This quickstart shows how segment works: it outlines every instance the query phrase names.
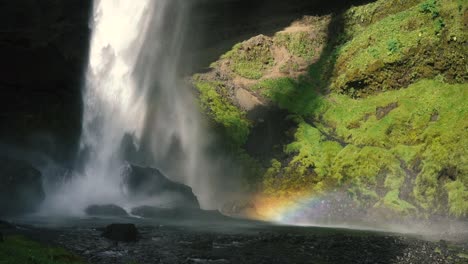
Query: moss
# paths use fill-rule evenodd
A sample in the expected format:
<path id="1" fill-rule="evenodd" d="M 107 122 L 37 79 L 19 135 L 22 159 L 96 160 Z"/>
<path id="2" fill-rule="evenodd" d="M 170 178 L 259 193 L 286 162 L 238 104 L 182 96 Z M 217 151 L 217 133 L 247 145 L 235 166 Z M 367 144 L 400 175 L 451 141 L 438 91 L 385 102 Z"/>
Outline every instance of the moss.
<path id="1" fill-rule="evenodd" d="M 260 82 L 253 87 L 254 90 L 260 90 L 264 96 L 268 98 L 278 105 L 280 108 L 288 110 L 289 112 L 301 115 L 309 115 L 317 111 L 317 109 L 322 107 L 321 97 L 319 95 L 311 85 L 311 84 L 304 80 L 295 80 L 291 78 L 280 78 L 276 79 L 267 79 Z"/>
<path id="2" fill-rule="evenodd" d="M 399 191 L 397 190 L 392 190 L 385 195 L 381 202 L 377 203 L 375 207 L 385 207 L 394 211 L 400 214 L 406 215 L 414 213 L 417 210 L 416 207 L 406 201 L 399 198 Z"/>
<path id="3" fill-rule="evenodd" d="M 272 40 L 264 36 L 259 36 L 248 41 L 235 45 L 232 50 L 221 57 L 230 61 L 229 66 L 233 72 L 245 78 L 252 79 L 260 79 L 266 70 L 272 67 L 273 63 L 274 63 L 271 51 Z"/>
<path id="4" fill-rule="evenodd" d="M 275 44 L 285 47 L 289 52 L 289 53 L 293 55 L 304 59 L 309 60 L 313 58 L 316 52 L 315 50 L 318 46 L 310 36 L 310 32 L 295 32 L 291 33 L 279 33 L 275 35 Z"/>
<path id="5" fill-rule="evenodd" d="M 460 39 L 467 39 L 467 33 L 463 31 L 463 14 L 458 11 L 460 5 L 453 1 L 443 2 L 430 0 L 423 3 L 390 15 L 374 23 L 368 25 L 360 31 L 348 32 L 350 41 L 346 43 L 338 50 L 339 54 L 337 61 L 331 86 L 335 91 L 342 92 L 355 96 L 366 96 L 375 92 L 401 88 L 420 78 L 432 78 L 439 73 L 458 82 L 463 82 L 465 74 L 463 48 L 459 45 L 450 42 L 456 35 Z M 452 56 L 457 57 L 455 65 L 449 65 L 445 62 Z M 437 63 L 439 66 L 428 69 L 425 65 Z M 377 1 L 375 5 L 382 6 L 386 5 L 381 1 Z M 462 9 L 464 10 L 468 4 L 464 3 Z M 352 15 L 350 19 L 356 19 Z"/>
<path id="6" fill-rule="evenodd" d="M 0 243 L 0 263 L 17 264 L 25 264 L 29 263 L 40 264 L 73 264 L 84 263 L 81 259 L 63 249 L 54 247 L 46 246 L 37 243 L 20 236 L 7 236 L 4 242 Z"/>
<path id="7" fill-rule="evenodd" d="M 247 138 L 251 124 L 245 117 L 245 113 L 230 103 L 227 98 L 225 88 L 223 84 L 219 82 L 208 81 L 195 78 L 194 84 L 200 93 L 199 99 L 201 106 L 215 121 L 223 126 L 226 134 L 236 146 L 240 146 L 244 144 Z"/>
<path id="8" fill-rule="evenodd" d="M 350 37 L 356 34 L 365 30 L 368 26 L 377 22 L 387 17 L 417 5 L 420 4 L 421 0 L 379 0 L 374 2 L 364 5 L 352 7 L 344 13 L 344 18 L 346 35 Z"/>
<path id="9" fill-rule="evenodd" d="M 449 203 L 449 210 L 452 215 L 461 216 L 468 216 L 468 185 L 465 177 L 465 184 L 460 180 L 452 182 L 446 184 L 445 187 L 448 193 Z"/>
<path id="10" fill-rule="evenodd" d="M 332 162 L 337 155 L 342 149 L 341 145 L 336 142 L 327 140 L 325 136 L 316 128 L 302 121 L 299 125 L 295 135 L 295 142 L 292 143 L 286 146 L 285 152 L 289 154 L 294 153 L 298 154 L 291 160 L 290 165 L 294 167 L 296 173 L 305 174 L 307 169 L 314 168 L 314 170 L 317 175 L 318 179 L 322 179 L 330 174 Z"/>
<path id="11" fill-rule="evenodd" d="M 466 154 L 460 146 L 467 145 L 466 138 L 461 137 L 468 125 L 466 120 L 467 112 L 464 102 L 468 100 L 468 90 L 466 85 L 447 84 L 439 80 L 423 80 L 403 90 L 391 91 L 362 99 L 353 99 L 344 95 L 332 94 L 325 98 L 319 96 L 320 107 L 314 107 L 309 111 L 295 111 L 304 115 L 319 118 L 318 128 L 306 123 L 303 118 L 297 116 L 298 126 L 295 135 L 295 141 L 285 147 L 285 154 L 294 155 L 289 164 L 280 170 L 282 174 L 299 180 L 308 175 L 307 185 L 312 190 L 319 192 L 329 187 L 350 184 L 350 190 L 357 194 L 359 200 L 363 194 L 372 194 L 376 188 L 384 188 L 385 192 L 376 206 L 383 206 L 392 210 L 408 213 L 416 205 L 428 210 L 438 210 L 442 205 L 439 176 L 446 166 L 457 167 L 460 177 L 467 175 Z M 448 184 L 446 190 L 449 196 L 450 213 L 459 216 L 466 214 L 466 207 L 462 206 L 466 193 L 466 189 L 460 188 L 459 185 Z M 421 168 L 411 168 L 417 177 L 413 191 L 414 201 L 409 201 L 398 198 L 406 176 L 403 166 L 411 167 L 418 158 L 422 160 Z M 294 81 L 287 79 L 274 81 L 270 80 L 264 82 L 261 89 L 295 89 Z M 383 185 L 378 185 L 378 177 L 384 177 Z M 348 145 L 343 148 L 337 139 L 341 139 Z M 280 189 L 289 188 L 285 183 Z M 462 186 L 468 186 L 465 179 Z M 300 104 L 302 100 L 294 100 Z M 293 111 L 293 106 L 287 110 Z M 336 135 L 336 139 L 329 135 Z"/>
<path id="12" fill-rule="evenodd" d="M 419 152 L 420 154 L 422 145 L 411 146 L 399 144 L 392 148 L 391 151 L 394 155 L 398 157 L 405 162 L 406 165 L 412 164 L 415 160 L 417 156 Z"/>
<path id="13" fill-rule="evenodd" d="M 294 141 L 284 146 L 284 155 L 272 161 L 271 167 L 263 173 L 263 190 L 271 195 L 293 196 L 300 192 L 322 193 L 345 187 L 363 207 L 385 208 L 400 214 L 427 213 L 449 213 L 454 216 L 466 216 L 468 212 L 466 202 L 468 190 L 468 158 L 464 146 L 468 146 L 468 138 L 464 136 L 468 128 L 467 114 L 468 89 L 467 85 L 465 44 L 467 36 L 466 26 L 467 1 L 379 0 L 366 5 L 354 7 L 332 20 L 329 30 L 333 31 L 343 17 L 344 30 L 329 38 L 327 47 L 317 48 L 306 32 L 291 33 L 281 32 L 272 39 L 261 36 L 235 46 L 224 58 L 234 73 L 247 78 L 259 80 L 248 87 L 257 95 L 290 113 L 297 122 Z M 248 135 L 249 126 L 244 113 L 236 111 L 221 83 L 211 83 L 211 88 L 221 97 L 209 96 L 204 104 L 224 114 L 209 113 L 217 122 L 242 124 L 235 134 L 239 147 Z M 295 58 L 317 58 L 303 77 L 266 79 L 265 74 L 273 65 L 271 48 L 275 45 L 285 47 Z M 284 77 L 296 66 L 285 64 L 278 67 Z M 237 122 L 226 122 L 233 119 Z"/>

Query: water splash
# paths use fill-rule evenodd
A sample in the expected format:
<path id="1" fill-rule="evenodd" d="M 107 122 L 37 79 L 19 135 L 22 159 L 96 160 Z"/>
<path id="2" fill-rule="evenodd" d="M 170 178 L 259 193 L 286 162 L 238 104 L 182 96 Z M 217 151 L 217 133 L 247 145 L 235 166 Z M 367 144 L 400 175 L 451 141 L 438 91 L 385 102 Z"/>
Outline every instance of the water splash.
<path id="1" fill-rule="evenodd" d="M 81 173 L 66 184 L 53 196 L 48 199 L 48 207 L 58 211 L 69 211 L 72 202 L 74 212 L 80 212 L 89 204 L 115 203 L 125 206 L 130 206 L 121 191 L 120 169 L 123 164 L 121 141 L 130 137 L 135 150 L 130 157 L 145 165 L 161 167 L 170 178 L 192 186 L 204 208 L 213 206 L 209 181 L 219 168 L 204 153 L 209 140 L 194 102 L 194 97 L 180 75 L 181 63 L 185 63 L 184 58 L 184 37 L 188 31 L 187 19 L 190 9 L 190 1 L 178 0 L 101 0 L 95 2 L 91 25 L 93 30 L 85 88 L 83 93 L 84 109 L 81 149 L 82 153 L 86 153 Z"/>

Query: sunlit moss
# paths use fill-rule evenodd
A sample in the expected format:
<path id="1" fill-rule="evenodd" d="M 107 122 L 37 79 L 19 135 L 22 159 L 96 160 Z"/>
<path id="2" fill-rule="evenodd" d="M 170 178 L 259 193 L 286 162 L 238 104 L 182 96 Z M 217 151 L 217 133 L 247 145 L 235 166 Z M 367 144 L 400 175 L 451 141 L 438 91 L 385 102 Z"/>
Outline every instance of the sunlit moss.
<path id="1" fill-rule="evenodd" d="M 200 93 L 200 103 L 205 112 L 207 112 L 214 120 L 225 128 L 225 132 L 235 145 L 240 146 L 246 141 L 249 133 L 250 125 L 249 121 L 245 118 L 245 113 L 240 110 L 229 102 L 225 95 L 221 95 L 224 88 L 223 84 L 219 82 L 206 81 L 198 79 L 199 80 L 195 80 L 194 84 Z"/>
<path id="2" fill-rule="evenodd" d="M 376 204 L 375 207 L 384 207 L 405 215 L 413 213 L 413 214 L 417 211 L 416 207 L 406 201 L 399 198 L 399 191 L 397 190 L 393 190 L 389 192 L 388 192 L 381 201 Z"/>
<path id="3" fill-rule="evenodd" d="M 468 187 L 466 176 L 464 179 L 455 181 L 447 183 L 445 187 L 448 193 L 450 207 L 449 209 L 451 214 L 459 216 L 468 216 Z M 465 181 L 463 184 L 463 180 Z"/>
<path id="4" fill-rule="evenodd" d="M 230 67 L 232 71 L 241 76 L 250 79 L 260 79 L 266 70 L 272 67 L 274 62 L 271 51 L 272 41 L 266 37 L 260 36 L 248 41 L 235 45 L 232 50 L 221 57 L 230 61 L 229 67 Z"/>
<path id="5" fill-rule="evenodd" d="M 383 93 L 363 99 L 353 99 L 344 95 L 332 94 L 327 98 L 320 98 L 322 106 L 316 109 L 314 115 L 321 115 L 320 129 L 304 122 L 303 118 L 296 118 L 299 122 L 294 141 L 285 148 L 285 152 L 294 156 L 289 165 L 281 169 L 281 173 L 285 173 L 291 177 L 299 179 L 305 175 L 311 175 L 307 182 L 312 183 L 314 190 L 323 189 L 324 184 L 320 181 L 327 181 L 326 186 L 338 186 L 350 183 L 355 193 L 371 193 L 377 185 L 377 177 L 383 177 L 383 186 L 386 191 L 378 205 L 402 212 L 414 211 L 414 203 L 427 210 L 434 210 L 438 209 L 441 182 L 437 179 L 445 167 L 457 167 L 458 177 L 467 177 L 466 155 L 463 146 L 468 144 L 462 135 L 468 126 L 466 118 L 468 114 L 465 103 L 468 99 L 468 86 L 460 84 L 448 84 L 435 80 L 423 80 L 405 89 Z M 397 198 L 405 178 L 404 166 L 412 169 L 416 177 L 413 193 L 415 200 L 410 202 Z M 452 214 L 459 216 L 465 214 L 465 208 L 460 206 L 462 194 L 453 195 L 449 194 L 449 202 Z M 335 135 L 344 141 L 340 144 L 329 135 Z M 465 189 L 451 187 L 448 191 L 453 190 L 463 193 Z M 415 164 L 416 160 L 422 160 L 418 168 Z M 283 84 L 279 80 L 273 84 Z M 341 145 L 348 144 L 344 149 Z M 276 89 L 271 84 L 270 89 Z M 287 184 L 280 187 L 287 188 Z"/>
<path id="6" fill-rule="evenodd" d="M 396 8 L 397 12 L 378 21 L 365 23 L 359 30 L 355 29 L 348 32 L 350 40 L 339 49 L 339 54 L 335 68 L 335 76 L 331 85 L 332 89 L 355 96 L 371 94 L 373 90 L 383 91 L 400 87 L 400 82 L 409 83 L 412 79 L 416 79 L 420 76 L 425 78 L 432 77 L 438 74 L 445 74 L 445 71 L 435 68 L 427 67 L 427 63 L 436 62 L 441 54 L 427 55 L 427 50 L 432 51 L 434 47 L 439 47 L 443 51 L 444 57 L 453 56 L 463 61 L 463 52 L 457 45 L 447 44 L 456 40 L 466 39 L 467 33 L 463 29 L 463 12 L 467 7 L 466 0 L 463 5 L 458 1 L 438 1 L 428 0 L 420 1 L 417 5 L 412 1 L 408 4 L 397 1 L 377 1 L 376 3 L 357 8 L 346 16 L 348 20 L 355 21 L 358 15 L 373 20 L 374 12 L 382 12 L 382 7 L 386 6 L 385 2 L 394 2 L 395 7 L 404 7 L 409 6 L 409 8 Z M 450 77 L 462 82 L 460 77 L 466 69 L 461 65 L 454 66 L 459 72 L 450 71 Z M 404 72 L 399 73 L 397 81 L 392 78 L 391 67 L 395 67 L 393 75 L 400 67 L 406 67 Z M 417 61 L 427 61 L 425 64 Z"/>
<path id="7" fill-rule="evenodd" d="M 275 41 L 278 46 L 282 46 L 286 48 L 289 52 L 291 54 L 298 57 L 308 60 L 312 59 L 315 55 L 316 43 L 314 43 L 314 39 L 309 36 L 310 32 L 295 32 L 291 33 L 279 33 L 275 35 Z"/>
<path id="8" fill-rule="evenodd" d="M 263 75 L 272 66 L 270 44 L 283 46 L 294 56 L 307 58 L 315 55 L 309 39 L 305 39 L 303 33 L 294 34 L 278 33 L 273 40 L 262 37 L 237 45 L 223 57 L 232 60 L 229 66 L 235 74 L 255 80 L 247 87 L 270 103 L 288 111 L 297 123 L 293 142 L 284 145 L 284 157 L 277 157 L 262 176 L 264 192 L 273 195 L 287 196 L 305 191 L 320 193 L 344 187 L 362 206 L 387 209 L 402 214 L 449 213 L 454 216 L 468 216 L 467 198 L 468 194 L 468 158 L 466 154 L 468 121 L 468 88 L 466 84 L 466 56 L 463 43 L 467 38 L 464 21 L 468 6 L 467 1 L 409 0 L 379 0 L 369 4 L 352 8 L 343 14 L 344 33 L 331 38 L 330 45 L 323 50 L 318 61 L 311 65 L 304 76 L 268 79 Z M 211 83 L 211 87 L 203 92 L 215 90 L 221 98 L 209 94 L 204 104 L 224 114 L 210 114 L 220 124 L 234 123 L 245 129 L 234 130 L 239 143 L 249 135 L 249 125 L 242 112 L 236 111 L 222 91 L 222 83 Z M 259 48 L 246 48 L 254 42 Z"/>

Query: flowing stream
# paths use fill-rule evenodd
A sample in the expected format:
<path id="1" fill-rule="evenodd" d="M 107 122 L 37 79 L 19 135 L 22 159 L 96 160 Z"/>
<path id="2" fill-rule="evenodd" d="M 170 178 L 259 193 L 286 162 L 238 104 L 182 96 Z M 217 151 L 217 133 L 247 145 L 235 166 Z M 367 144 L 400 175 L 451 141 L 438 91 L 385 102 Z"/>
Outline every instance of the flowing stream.
<path id="1" fill-rule="evenodd" d="M 83 94 L 84 112 L 81 144 L 82 162 L 81 172 L 68 183 L 51 199 L 55 210 L 71 210 L 69 206 L 72 200 L 74 211 L 80 211 L 88 205 L 95 204 L 115 203 L 125 206 L 130 206 L 121 191 L 120 171 L 124 161 L 129 160 L 143 165 L 160 167 L 171 179 L 190 185 L 198 197 L 202 206 L 206 208 L 214 207 L 210 183 L 219 170 L 216 162 L 206 156 L 205 151 L 210 143 L 191 91 L 181 77 L 180 70 L 188 62 L 184 60 L 184 38 L 188 31 L 188 18 L 190 14 L 190 1 L 180 0 L 97 0 L 94 4 L 93 14 L 91 24 L 92 34 L 85 88 Z"/>

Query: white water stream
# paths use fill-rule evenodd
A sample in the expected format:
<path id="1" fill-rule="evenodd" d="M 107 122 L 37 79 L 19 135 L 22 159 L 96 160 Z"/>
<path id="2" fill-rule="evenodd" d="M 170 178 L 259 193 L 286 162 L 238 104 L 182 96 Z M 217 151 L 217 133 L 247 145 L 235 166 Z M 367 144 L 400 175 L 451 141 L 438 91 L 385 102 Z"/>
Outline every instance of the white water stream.
<path id="1" fill-rule="evenodd" d="M 198 197 L 202 206 L 206 208 L 214 206 L 210 182 L 219 170 L 213 160 L 209 160 L 204 153 L 209 137 L 204 130 L 199 113 L 190 90 L 182 80 L 179 69 L 183 60 L 184 37 L 187 30 L 187 18 L 190 10 L 189 1 L 181 0 L 97 0 L 94 4 L 94 9 L 91 23 L 92 35 L 85 89 L 83 93 L 84 110 L 81 149 L 86 155 L 81 173 L 66 184 L 55 195 L 48 199 L 48 208 L 56 211 L 74 213 L 82 212 L 87 205 L 113 203 L 130 207 L 121 190 L 120 169 L 124 162 L 120 153 L 122 140 L 126 136 L 131 138 L 144 165 L 155 166 L 163 169 L 170 178 L 191 186 Z"/>

